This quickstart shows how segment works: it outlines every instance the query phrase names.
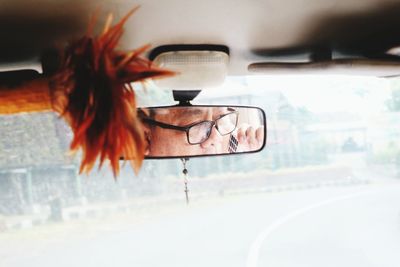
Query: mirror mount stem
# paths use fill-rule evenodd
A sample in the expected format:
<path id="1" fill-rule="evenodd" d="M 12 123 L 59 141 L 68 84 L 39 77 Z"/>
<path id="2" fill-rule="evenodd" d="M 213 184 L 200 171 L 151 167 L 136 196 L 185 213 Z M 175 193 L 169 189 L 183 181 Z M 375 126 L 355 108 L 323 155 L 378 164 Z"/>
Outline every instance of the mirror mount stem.
<path id="1" fill-rule="evenodd" d="M 179 103 L 175 106 L 184 106 L 182 107 L 187 106 L 191 106 L 193 105 L 189 102 L 191 101 L 179 101 Z"/>
<path id="2" fill-rule="evenodd" d="M 178 90 L 173 90 L 173 94 L 174 100 L 180 102 L 176 105 L 179 106 L 191 106 L 193 105 L 189 102 L 191 101 L 196 97 L 197 97 L 201 90 L 182 90 L 184 91 Z"/>

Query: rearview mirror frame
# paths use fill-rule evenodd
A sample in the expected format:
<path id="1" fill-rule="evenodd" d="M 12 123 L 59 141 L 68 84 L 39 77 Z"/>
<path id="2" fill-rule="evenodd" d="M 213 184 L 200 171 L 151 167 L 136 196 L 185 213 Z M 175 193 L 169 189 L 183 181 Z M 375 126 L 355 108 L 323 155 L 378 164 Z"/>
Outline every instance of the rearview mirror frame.
<path id="1" fill-rule="evenodd" d="M 267 120 L 266 115 L 263 109 L 259 107 L 243 105 L 193 105 L 176 105 L 164 106 L 144 107 L 140 107 L 137 109 L 161 109 L 182 107 L 205 108 L 209 107 L 210 108 L 226 107 L 237 108 L 249 108 L 258 110 L 262 115 L 262 122 L 264 126 L 264 139 L 262 144 L 260 148 L 256 150 L 250 151 L 238 152 L 232 153 L 210 154 L 195 155 L 179 156 L 145 156 L 145 160 L 150 160 L 171 159 L 192 158 L 203 157 L 207 157 L 224 156 L 233 155 L 248 154 L 257 153 L 263 150 L 267 142 Z"/>

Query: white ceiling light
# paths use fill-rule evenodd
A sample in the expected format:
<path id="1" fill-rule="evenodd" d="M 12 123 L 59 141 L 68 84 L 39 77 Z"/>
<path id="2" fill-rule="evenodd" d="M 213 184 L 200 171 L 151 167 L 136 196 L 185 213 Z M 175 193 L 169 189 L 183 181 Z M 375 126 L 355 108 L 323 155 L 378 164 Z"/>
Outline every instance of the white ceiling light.
<path id="1" fill-rule="evenodd" d="M 156 65 L 169 70 L 177 72 L 177 75 L 167 78 L 154 80 L 156 85 L 162 88 L 167 88 L 173 90 L 201 90 L 220 86 L 225 80 L 227 74 L 229 61 L 229 56 L 227 53 L 219 51 L 174 51 L 170 52 L 164 52 L 155 57 L 153 61 Z"/>

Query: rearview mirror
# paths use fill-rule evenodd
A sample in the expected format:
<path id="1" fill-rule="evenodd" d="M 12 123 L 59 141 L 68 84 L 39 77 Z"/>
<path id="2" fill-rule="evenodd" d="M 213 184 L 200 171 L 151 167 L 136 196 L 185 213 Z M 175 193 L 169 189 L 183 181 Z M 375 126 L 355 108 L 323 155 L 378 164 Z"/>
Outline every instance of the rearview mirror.
<path id="1" fill-rule="evenodd" d="M 139 108 L 138 113 L 143 123 L 147 145 L 146 154 L 146 158 L 183 158 L 200 156 L 223 155 L 256 152 L 262 150 L 265 145 L 266 139 L 266 121 L 265 114 L 262 109 L 254 107 L 226 106 L 169 106 L 164 107 Z"/>

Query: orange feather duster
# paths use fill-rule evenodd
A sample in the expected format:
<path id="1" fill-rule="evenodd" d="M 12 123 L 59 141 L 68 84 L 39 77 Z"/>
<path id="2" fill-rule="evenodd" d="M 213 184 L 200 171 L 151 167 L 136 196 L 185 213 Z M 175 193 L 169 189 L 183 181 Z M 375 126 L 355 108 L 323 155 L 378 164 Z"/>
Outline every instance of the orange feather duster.
<path id="1" fill-rule="evenodd" d="M 60 67 L 54 76 L 50 77 L 50 82 L 45 86 L 43 82 L 33 81 L 29 84 L 10 90 L 3 90 L 3 97 L 0 93 L 0 102 L 4 110 L 3 114 L 7 113 L 7 102 L 12 107 L 12 100 L 23 99 L 27 90 L 33 92 L 50 95 L 50 97 L 41 97 L 43 103 L 35 103 L 34 109 L 22 110 L 31 112 L 49 109 L 49 98 L 53 110 L 59 113 L 71 126 L 74 136 L 70 147 L 72 151 L 82 150 L 82 160 L 79 172 L 88 173 L 99 159 L 100 168 L 107 159 L 110 163 L 115 177 L 119 175 L 119 162 L 121 155 L 130 160 L 136 173 L 139 169 L 144 158 L 145 147 L 144 134 L 141 123 L 136 114 L 136 107 L 135 94 L 130 83 L 141 81 L 151 78 L 158 78 L 172 75 L 175 73 L 152 66 L 152 62 L 140 56 L 150 47 L 148 45 L 131 51 L 119 51 L 117 47 L 122 36 L 124 24 L 137 8 L 131 11 L 114 26 L 111 26 L 111 15 L 102 34 L 94 37 L 90 33 L 79 40 L 70 44 L 63 53 Z M 17 113 L 17 109 L 10 113 Z"/>

